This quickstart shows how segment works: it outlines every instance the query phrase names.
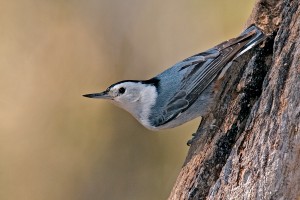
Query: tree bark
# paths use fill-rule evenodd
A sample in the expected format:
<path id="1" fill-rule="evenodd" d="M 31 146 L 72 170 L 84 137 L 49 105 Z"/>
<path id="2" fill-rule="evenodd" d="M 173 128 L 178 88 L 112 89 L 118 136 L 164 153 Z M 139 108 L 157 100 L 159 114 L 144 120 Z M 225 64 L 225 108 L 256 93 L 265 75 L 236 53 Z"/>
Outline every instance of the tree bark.
<path id="1" fill-rule="evenodd" d="M 185 162 L 169 197 L 170 200 L 187 199 L 300 199 L 300 44 L 300 12 L 299 8 L 300 0 L 258 0 L 248 21 L 247 26 L 253 23 L 260 27 L 268 37 L 263 44 L 240 57 L 227 72 L 216 98 L 216 102 L 209 115 L 204 118 L 192 143 Z"/>

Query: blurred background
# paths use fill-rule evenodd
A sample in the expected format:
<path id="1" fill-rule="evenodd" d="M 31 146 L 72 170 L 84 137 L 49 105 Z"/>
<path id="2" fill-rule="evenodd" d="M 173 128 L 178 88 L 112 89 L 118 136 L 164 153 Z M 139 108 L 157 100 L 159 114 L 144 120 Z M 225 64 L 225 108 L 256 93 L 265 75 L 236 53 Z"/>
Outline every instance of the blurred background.
<path id="1" fill-rule="evenodd" d="M 242 30 L 254 4 L 254 0 L 249 1 L 233 0 L 216 0 L 212 1 L 198 0 L 168 0 L 164 1 L 154 0 L 81 0 L 29 0 L 25 1 L 7 0 L 0 0 L 0 167 L 0 200 L 43 200 L 120 199 L 129 200 L 140 199 L 147 200 L 167 198 L 183 163 L 188 149 L 186 143 L 199 124 L 199 119 L 169 131 L 152 132 L 145 129 L 127 113 L 104 101 L 82 98 L 82 94 L 102 91 L 114 82 L 125 79 L 148 79 L 181 60 L 194 54 L 205 50 L 225 40 L 238 35 Z"/>

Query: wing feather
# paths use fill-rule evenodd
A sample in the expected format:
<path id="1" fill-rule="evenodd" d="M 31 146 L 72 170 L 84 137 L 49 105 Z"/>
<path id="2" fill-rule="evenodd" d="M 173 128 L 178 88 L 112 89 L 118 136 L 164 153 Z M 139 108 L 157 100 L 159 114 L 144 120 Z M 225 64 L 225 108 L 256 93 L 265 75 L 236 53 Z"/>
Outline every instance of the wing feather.
<path id="1" fill-rule="evenodd" d="M 189 108 L 198 98 L 205 89 L 211 84 L 226 65 L 234 59 L 241 51 L 245 51 L 245 47 L 252 45 L 254 39 L 258 29 L 254 29 L 250 27 L 248 33 L 247 30 L 240 36 L 222 43 L 207 51 L 193 56 L 182 61 L 183 65 L 179 71 L 186 69 L 187 72 L 184 75 L 181 86 L 174 96 L 169 100 L 162 114 L 158 116 L 156 120 L 155 119 L 156 127 L 167 123 L 173 119 L 177 117 L 183 112 Z"/>

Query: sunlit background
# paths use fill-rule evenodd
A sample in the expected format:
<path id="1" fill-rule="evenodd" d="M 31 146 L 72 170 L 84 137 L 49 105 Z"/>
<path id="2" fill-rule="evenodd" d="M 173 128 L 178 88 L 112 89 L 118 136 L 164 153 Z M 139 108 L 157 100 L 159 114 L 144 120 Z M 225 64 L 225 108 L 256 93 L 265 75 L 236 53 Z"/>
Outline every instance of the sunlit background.
<path id="1" fill-rule="evenodd" d="M 9 0 L 0 0 L 0 165 L 0 200 L 93 200 L 104 199 L 141 200 L 166 199 L 175 181 L 188 149 L 186 142 L 197 128 L 199 120 L 168 131 L 152 132 L 145 129 L 127 113 L 104 101 L 82 98 L 82 94 L 101 91 L 114 82 L 125 79 L 148 79 L 180 60 L 209 48 L 222 41 L 238 35 L 242 31 L 255 0 L 216 0 L 212 1 L 200 0 L 142 0 L 52 0 L 29 0 L 25 1 Z"/>

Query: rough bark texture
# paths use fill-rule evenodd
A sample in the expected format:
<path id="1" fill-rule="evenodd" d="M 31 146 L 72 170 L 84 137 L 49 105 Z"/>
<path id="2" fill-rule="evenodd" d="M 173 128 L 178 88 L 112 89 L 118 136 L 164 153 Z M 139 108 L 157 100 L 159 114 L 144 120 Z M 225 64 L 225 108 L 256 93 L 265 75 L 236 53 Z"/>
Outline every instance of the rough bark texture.
<path id="1" fill-rule="evenodd" d="M 300 199 L 300 45 L 300 0 L 258 0 L 247 25 L 254 23 L 262 29 L 269 37 L 264 44 L 243 55 L 231 68 L 221 85 L 220 90 L 217 95 L 217 101 L 210 115 L 204 119 L 191 146 L 184 165 L 179 175 L 169 198 L 173 200 L 184 199 Z"/>

